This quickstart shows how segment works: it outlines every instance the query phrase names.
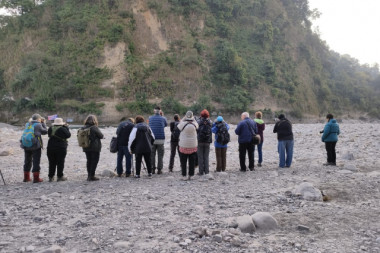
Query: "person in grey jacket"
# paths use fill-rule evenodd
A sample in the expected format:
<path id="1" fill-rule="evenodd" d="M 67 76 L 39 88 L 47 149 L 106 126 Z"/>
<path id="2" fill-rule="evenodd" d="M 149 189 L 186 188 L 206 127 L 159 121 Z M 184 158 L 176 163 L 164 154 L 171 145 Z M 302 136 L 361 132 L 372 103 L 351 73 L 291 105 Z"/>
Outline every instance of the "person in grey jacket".
<path id="1" fill-rule="evenodd" d="M 34 124 L 34 135 L 37 139 L 37 145 L 32 148 L 24 148 L 24 153 L 25 157 L 24 162 L 24 178 L 23 182 L 27 182 L 31 181 L 30 174 L 31 169 L 33 164 L 32 174 L 33 172 L 33 183 L 39 183 L 44 181 L 40 177 L 40 163 L 42 150 L 43 146 L 43 142 L 41 136 L 47 134 L 48 130 L 45 124 L 45 119 L 39 114 L 32 114 L 32 121 L 27 123 L 25 126 L 25 128 L 29 127 Z"/>

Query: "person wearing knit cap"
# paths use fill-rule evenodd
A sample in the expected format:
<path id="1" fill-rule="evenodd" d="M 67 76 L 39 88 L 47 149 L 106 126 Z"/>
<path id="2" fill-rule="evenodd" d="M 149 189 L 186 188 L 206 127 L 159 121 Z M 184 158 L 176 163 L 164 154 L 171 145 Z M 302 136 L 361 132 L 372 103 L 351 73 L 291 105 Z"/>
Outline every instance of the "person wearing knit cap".
<path id="1" fill-rule="evenodd" d="M 125 156 L 125 175 L 126 177 L 130 177 L 132 173 L 131 171 L 132 165 L 132 156 L 129 151 L 128 147 L 130 134 L 135 125 L 134 122 L 136 121 L 132 118 L 128 118 L 127 120 L 120 123 L 116 131 L 118 147 L 117 158 L 117 171 L 118 177 L 121 177 L 123 173 L 123 160 Z"/>
<path id="2" fill-rule="evenodd" d="M 169 172 L 173 172 L 174 163 L 174 159 L 177 151 L 179 155 L 179 145 L 178 147 L 180 132 L 178 128 L 178 124 L 180 123 L 180 118 L 178 114 L 175 114 L 173 118 L 175 120 L 170 123 L 171 138 L 170 142 L 171 148 L 171 152 L 169 162 Z"/>
<path id="3" fill-rule="evenodd" d="M 215 149 L 216 161 L 216 171 L 218 172 L 225 171 L 226 169 L 226 157 L 227 145 L 229 144 L 222 143 L 221 136 L 219 139 L 219 135 L 220 131 L 222 133 L 229 130 L 230 126 L 226 123 L 225 123 L 223 118 L 222 116 L 218 116 L 216 122 L 214 122 L 212 129 L 212 131 L 215 135 L 215 140 L 214 145 Z"/>
<path id="4" fill-rule="evenodd" d="M 260 168 L 262 165 L 263 157 L 262 150 L 264 139 L 264 135 L 263 133 L 265 129 L 265 124 L 263 120 L 262 119 L 262 112 L 259 111 L 255 113 L 255 117 L 254 121 L 256 122 L 258 129 L 258 134 L 260 135 L 261 141 L 259 145 L 257 146 L 259 159 L 258 160 L 258 164 L 257 164 Z M 254 147 L 254 153 L 255 151 L 255 145 Z"/>
<path id="5" fill-rule="evenodd" d="M 151 158 L 152 174 L 155 174 L 156 169 L 157 168 L 157 175 L 158 174 L 162 174 L 163 166 L 164 149 L 165 137 L 165 132 L 164 130 L 167 125 L 167 121 L 165 117 L 161 116 L 163 113 L 161 110 L 160 106 L 156 106 L 154 109 L 154 115 L 149 117 L 148 122 L 149 120 L 149 126 L 151 130 L 152 130 L 155 137 L 155 139 L 154 144 L 152 149 Z M 156 152 L 157 154 L 157 167 L 156 167 Z"/>
<path id="6" fill-rule="evenodd" d="M 195 157 L 197 154 L 197 145 L 198 147 L 197 134 L 198 124 L 194 118 L 192 112 L 188 111 L 177 126 L 180 131 L 181 131 L 179 141 L 179 146 L 180 156 L 182 175 L 182 180 L 186 181 L 187 180 L 191 180 L 192 176 L 194 176 L 195 164 Z M 187 178 L 187 160 L 189 164 L 189 175 Z"/>
<path id="7" fill-rule="evenodd" d="M 287 168 L 291 166 L 293 156 L 294 138 L 292 130 L 292 123 L 286 118 L 284 114 L 280 114 L 278 117 L 278 120 L 275 125 L 273 131 L 273 133 L 277 133 L 278 144 L 279 162 L 279 167 L 283 168 L 287 166 Z"/>
<path id="8" fill-rule="evenodd" d="M 24 178 L 23 182 L 27 182 L 31 181 L 30 175 L 30 171 L 32 170 L 33 176 L 33 183 L 39 183 L 44 181 L 40 177 L 40 163 L 42 150 L 43 146 L 42 135 L 45 135 L 49 132 L 45 124 L 45 119 L 39 114 L 33 114 L 31 122 L 26 123 L 24 132 L 29 131 L 34 128 L 33 134 L 36 140 L 36 144 L 31 147 L 24 147 L 24 157 L 25 155 L 24 164 Z M 32 168 L 33 165 L 33 170 Z"/>
<path id="9" fill-rule="evenodd" d="M 198 159 L 199 171 L 198 175 L 210 174 L 209 173 L 209 159 L 210 145 L 212 142 L 212 122 L 209 117 L 209 112 L 205 109 L 201 111 L 200 117 L 197 121 L 198 125 L 199 125 L 198 134 L 198 148 L 197 153 Z"/>

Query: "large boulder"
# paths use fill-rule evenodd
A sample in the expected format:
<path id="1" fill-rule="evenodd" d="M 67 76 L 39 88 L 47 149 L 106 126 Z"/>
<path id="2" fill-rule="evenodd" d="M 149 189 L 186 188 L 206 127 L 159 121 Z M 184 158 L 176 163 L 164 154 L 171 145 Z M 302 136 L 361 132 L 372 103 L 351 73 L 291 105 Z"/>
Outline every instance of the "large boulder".
<path id="1" fill-rule="evenodd" d="M 257 229 L 258 230 L 269 230 L 278 229 L 279 227 L 277 220 L 270 214 L 266 212 L 257 212 L 251 216 L 251 218 L 253 222 Z"/>
<path id="2" fill-rule="evenodd" d="M 311 183 L 305 182 L 295 188 L 295 194 L 298 195 L 302 195 L 305 200 L 310 201 L 317 201 L 321 202 L 323 201 L 323 197 L 320 190 L 314 187 Z"/>
<path id="3" fill-rule="evenodd" d="M 0 156 L 9 156 L 13 154 L 13 149 L 9 147 L 10 148 L 4 148 L 0 150 Z"/>
<path id="4" fill-rule="evenodd" d="M 238 228 L 244 233 L 252 233 L 256 231 L 256 228 L 253 222 L 251 217 L 247 215 L 243 216 L 241 216 L 236 218 L 237 224 L 238 224 Z"/>
<path id="5" fill-rule="evenodd" d="M 101 175 L 104 177 L 114 177 L 118 175 L 115 173 L 115 172 L 108 169 L 105 169 L 103 170 Z"/>

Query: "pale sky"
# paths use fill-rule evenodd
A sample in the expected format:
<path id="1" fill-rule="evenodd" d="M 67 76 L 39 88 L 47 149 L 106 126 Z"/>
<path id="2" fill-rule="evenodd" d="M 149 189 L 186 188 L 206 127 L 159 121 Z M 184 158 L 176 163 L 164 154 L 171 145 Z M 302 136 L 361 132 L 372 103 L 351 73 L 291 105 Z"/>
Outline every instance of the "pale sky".
<path id="1" fill-rule="evenodd" d="M 371 65 L 376 62 L 380 64 L 380 0 L 309 0 L 310 9 L 317 8 L 322 14 L 320 18 L 313 21 L 313 27 L 318 26 L 321 33 L 321 38 L 327 42 L 331 49 L 341 54 L 349 54 L 350 56 L 359 60 L 361 64 L 367 63 Z"/>

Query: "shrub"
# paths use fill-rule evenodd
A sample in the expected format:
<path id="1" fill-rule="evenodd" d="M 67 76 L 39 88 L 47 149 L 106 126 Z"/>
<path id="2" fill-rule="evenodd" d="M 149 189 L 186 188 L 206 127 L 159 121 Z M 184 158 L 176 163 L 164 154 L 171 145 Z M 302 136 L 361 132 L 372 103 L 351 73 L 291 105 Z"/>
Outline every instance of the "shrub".
<path id="1" fill-rule="evenodd" d="M 249 104 L 253 102 L 254 100 L 252 96 L 246 90 L 239 86 L 235 86 L 234 88 L 226 92 L 225 97 L 226 98 L 222 99 L 222 103 L 223 103 L 226 110 L 233 112 L 238 112 L 247 111 L 248 109 Z"/>
<path id="2" fill-rule="evenodd" d="M 171 97 L 167 97 L 163 99 L 161 103 L 161 106 L 165 112 L 169 112 L 179 114 L 185 114 L 187 110 L 187 107 L 182 104 L 177 100 Z"/>
<path id="3" fill-rule="evenodd" d="M 211 98 L 207 95 L 203 95 L 198 98 L 198 100 L 188 109 L 192 111 L 193 111 L 194 115 L 195 113 L 199 113 L 204 109 L 206 109 L 211 112 L 212 111 L 214 110 L 214 106 L 212 104 Z"/>
<path id="4" fill-rule="evenodd" d="M 136 96 L 136 101 L 128 103 L 127 102 L 127 107 L 131 112 L 140 114 L 145 113 L 150 113 L 154 107 L 154 105 L 148 102 L 146 93 L 137 93 Z"/>
<path id="5" fill-rule="evenodd" d="M 289 113 L 292 117 L 300 119 L 303 118 L 303 113 L 301 109 L 299 108 L 297 108 L 289 112 Z"/>

